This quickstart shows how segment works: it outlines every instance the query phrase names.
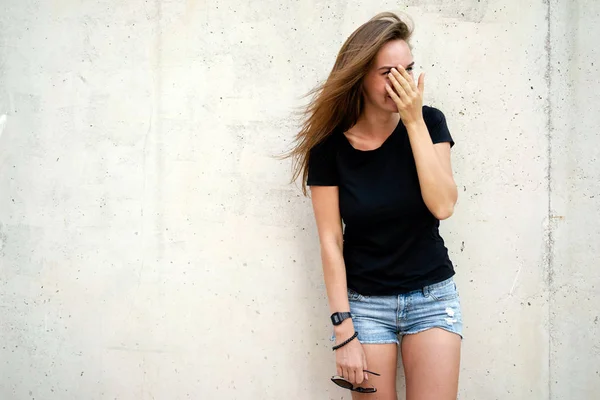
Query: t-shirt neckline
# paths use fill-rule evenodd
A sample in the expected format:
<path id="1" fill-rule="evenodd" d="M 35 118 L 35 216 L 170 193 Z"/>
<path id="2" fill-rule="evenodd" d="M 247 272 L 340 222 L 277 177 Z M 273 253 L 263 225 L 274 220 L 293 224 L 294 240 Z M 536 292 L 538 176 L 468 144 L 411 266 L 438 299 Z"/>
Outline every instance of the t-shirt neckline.
<path id="1" fill-rule="evenodd" d="M 350 142 L 349 140 L 344 133 L 345 132 L 341 132 L 343 139 L 348 146 L 350 148 L 356 152 L 363 153 L 370 153 L 375 152 L 381 149 L 387 144 L 400 128 L 402 125 L 402 120 L 400 119 L 396 127 L 395 128 L 381 144 L 381 145 L 376 148 L 368 150 L 363 150 L 355 148 Z"/>

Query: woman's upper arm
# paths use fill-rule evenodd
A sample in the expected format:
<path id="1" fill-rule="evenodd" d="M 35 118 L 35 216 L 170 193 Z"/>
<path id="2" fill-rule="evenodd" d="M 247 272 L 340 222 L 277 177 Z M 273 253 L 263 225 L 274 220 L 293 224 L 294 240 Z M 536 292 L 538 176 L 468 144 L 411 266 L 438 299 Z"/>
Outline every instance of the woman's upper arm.
<path id="1" fill-rule="evenodd" d="M 341 248 L 343 240 L 342 228 L 342 224 L 339 207 L 339 186 L 311 186 L 311 195 L 313 208 L 320 240 L 322 247 L 330 243 L 338 246 Z"/>
<path id="2" fill-rule="evenodd" d="M 443 169 L 446 174 L 453 178 L 452 166 L 451 161 L 451 145 L 447 141 L 442 143 L 438 143 L 434 144 L 434 148 L 437 156 L 441 164 Z"/>

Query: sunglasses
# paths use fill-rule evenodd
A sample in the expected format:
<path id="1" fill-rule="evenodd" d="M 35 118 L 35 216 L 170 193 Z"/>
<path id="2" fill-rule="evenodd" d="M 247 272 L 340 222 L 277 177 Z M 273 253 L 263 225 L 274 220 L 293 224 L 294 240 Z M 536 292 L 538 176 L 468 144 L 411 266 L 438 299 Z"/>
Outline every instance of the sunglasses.
<path id="1" fill-rule="evenodd" d="M 360 393 L 374 393 L 378 390 L 374 387 L 356 387 L 350 382 L 344 378 L 336 375 L 331 378 L 332 382 L 341 387 L 346 389 Z M 380 376 L 380 374 L 371 371 L 365 370 L 363 371 L 376 376 Z"/>

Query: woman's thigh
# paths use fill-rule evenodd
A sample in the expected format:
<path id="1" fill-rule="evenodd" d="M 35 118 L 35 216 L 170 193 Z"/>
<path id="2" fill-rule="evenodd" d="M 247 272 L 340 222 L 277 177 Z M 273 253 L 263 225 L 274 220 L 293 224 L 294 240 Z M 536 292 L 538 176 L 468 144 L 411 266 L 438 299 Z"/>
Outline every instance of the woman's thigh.
<path id="1" fill-rule="evenodd" d="M 367 361 L 367 369 L 382 375 L 378 376 L 368 374 L 369 380 L 363 382 L 362 386 L 366 387 L 373 386 L 377 389 L 377 393 L 364 394 L 352 392 L 352 400 L 397 400 L 396 385 L 396 374 L 397 368 L 398 346 L 394 343 L 390 344 L 363 344 L 363 348 Z"/>
<path id="2" fill-rule="evenodd" d="M 401 344 L 402 358 L 405 372 L 406 386 L 406 400 L 456 400 L 457 395 L 460 364 L 461 337 L 457 334 L 438 328 L 433 328 L 417 333 L 403 336 Z"/>
<path id="3" fill-rule="evenodd" d="M 441 282 L 424 287 L 421 291 L 416 291 L 405 296 L 405 305 L 401 327 L 402 340 L 401 345 L 403 363 L 405 371 L 407 400 L 456 400 L 460 362 L 460 354 L 462 335 L 462 315 L 459 295 L 454 279 L 450 278 Z"/>

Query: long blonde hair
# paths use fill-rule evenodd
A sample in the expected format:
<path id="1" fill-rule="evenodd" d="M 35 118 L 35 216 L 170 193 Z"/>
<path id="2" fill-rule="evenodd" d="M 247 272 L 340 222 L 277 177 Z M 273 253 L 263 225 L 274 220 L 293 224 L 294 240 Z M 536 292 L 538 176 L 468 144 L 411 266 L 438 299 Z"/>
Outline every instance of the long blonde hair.
<path id="1" fill-rule="evenodd" d="M 394 13 L 390 12 L 383 12 L 375 16 L 355 30 L 348 38 L 340 49 L 333 67 L 326 81 L 310 91 L 307 95 L 313 98 L 302 113 L 304 120 L 301 126 L 301 130 L 296 134 L 293 148 L 283 156 L 292 158 L 292 182 L 296 181 L 298 177 L 302 175 L 302 193 L 307 196 L 306 182 L 308 174 L 309 154 L 312 148 L 323 141 L 336 130 L 345 131 L 355 125 L 363 110 L 363 81 L 371 66 L 379 50 L 388 42 L 394 40 L 403 40 L 408 43 L 413 31 L 412 22 L 409 17 L 410 26 Z"/>

